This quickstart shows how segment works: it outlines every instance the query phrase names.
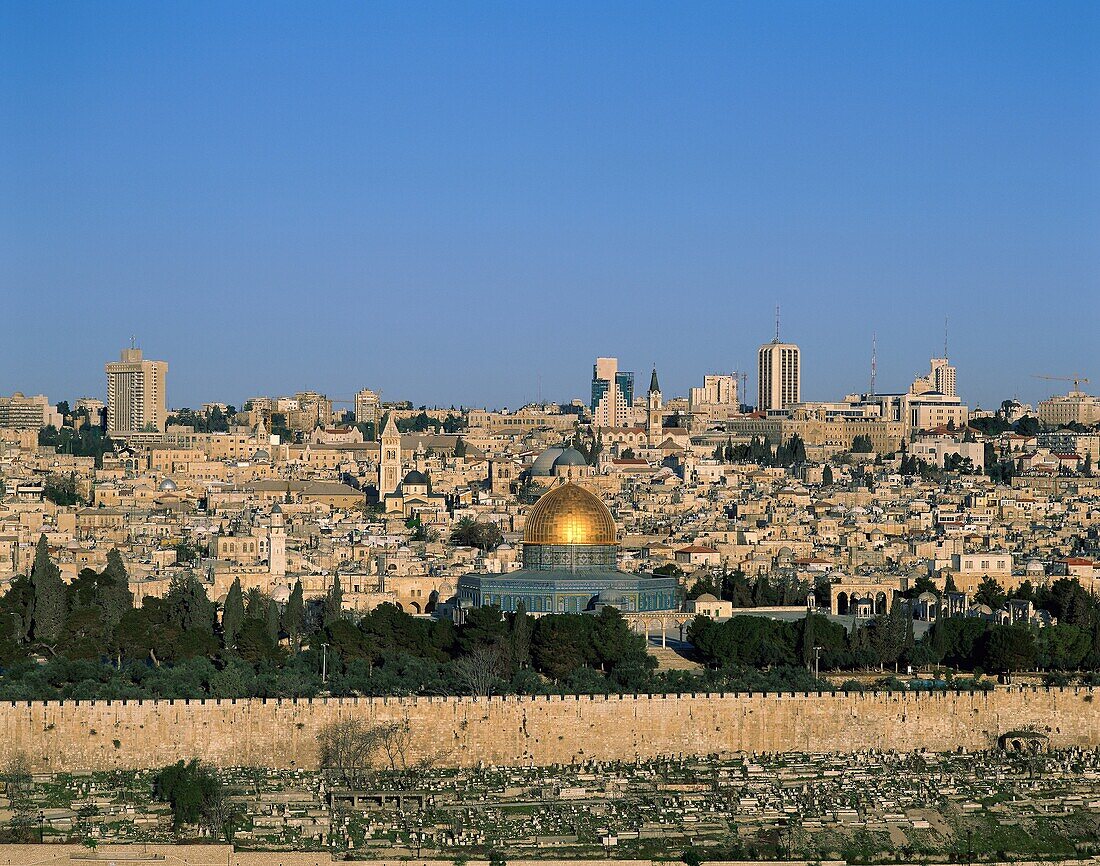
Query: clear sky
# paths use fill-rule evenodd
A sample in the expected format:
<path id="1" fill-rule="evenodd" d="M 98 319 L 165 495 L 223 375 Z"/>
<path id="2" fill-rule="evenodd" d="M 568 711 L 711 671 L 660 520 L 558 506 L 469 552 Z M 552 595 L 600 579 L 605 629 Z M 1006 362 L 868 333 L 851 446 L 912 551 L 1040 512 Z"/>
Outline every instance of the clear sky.
<path id="1" fill-rule="evenodd" d="M 340 399 L 365 386 L 417 403 L 510 405 L 534 398 L 585 396 L 595 355 L 617 355 L 643 386 L 655 361 L 666 393 L 683 393 L 706 372 L 753 368 L 756 346 L 772 337 L 775 303 L 782 304 L 783 337 L 803 346 L 803 398 L 832 399 L 867 386 L 872 331 L 878 333 L 878 390 L 900 390 L 942 350 L 945 315 L 961 393 L 973 406 L 1015 395 L 1032 401 L 1063 387 L 1030 374 L 1100 374 L 1100 4 L 1093 2 L 604 2 L 412 3 L 54 2 L 7 0 L 0 13 L 0 395 L 17 389 L 61 399 L 104 394 L 103 366 L 135 335 L 148 356 L 169 360 L 169 402 L 174 406 L 315 388 Z"/>

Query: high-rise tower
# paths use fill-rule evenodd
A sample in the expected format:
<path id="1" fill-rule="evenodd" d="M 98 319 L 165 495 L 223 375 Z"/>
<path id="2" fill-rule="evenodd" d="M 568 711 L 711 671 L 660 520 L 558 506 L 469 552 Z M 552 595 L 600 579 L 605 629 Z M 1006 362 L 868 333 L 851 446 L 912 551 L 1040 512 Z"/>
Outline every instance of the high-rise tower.
<path id="1" fill-rule="evenodd" d="M 619 371 L 617 358 L 601 358 L 596 359 L 593 369 L 593 375 L 591 391 L 591 408 L 593 415 L 593 424 L 597 427 L 621 427 L 628 426 L 634 397 L 634 376 L 633 372 Z"/>
<path id="2" fill-rule="evenodd" d="M 793 404 L 801 402 L 800 383 L 801 374 L 800 359 L 800 350 L 797 345 L 780 342 L 779 329 L 779 310 L 777 306 L 776 315 L 776 335 L 773 341 L 760 347 L 758 354 L 758 402 L 757 409 L 764 412 L 774 409 L 783 409 Z"/>
<path id="3" fill-rule="evenodd" d="M 144 359 L 140 349 L 133 347 L 123 350 L 119 361 L 106 364 L 107 390 L 107 423 L 109 435 L 121 435 L 149 430 L 164 431 L 167 418 L 166 387 L 167 362 Z"/>

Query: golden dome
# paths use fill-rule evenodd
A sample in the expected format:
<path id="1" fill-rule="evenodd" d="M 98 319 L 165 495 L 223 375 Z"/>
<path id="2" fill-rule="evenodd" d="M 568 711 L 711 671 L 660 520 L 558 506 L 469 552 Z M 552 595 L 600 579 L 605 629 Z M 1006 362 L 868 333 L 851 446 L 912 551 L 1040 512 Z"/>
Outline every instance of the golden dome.
<path id="1" fill-rule="evenodd" d="M 598 497 L 581 486 L 569 482 L 553 488 L 541 496 L 529 512 L 526 521 L 524 543 L 534 545 L 617 545 L 616 525 L 610 511 Z"/>

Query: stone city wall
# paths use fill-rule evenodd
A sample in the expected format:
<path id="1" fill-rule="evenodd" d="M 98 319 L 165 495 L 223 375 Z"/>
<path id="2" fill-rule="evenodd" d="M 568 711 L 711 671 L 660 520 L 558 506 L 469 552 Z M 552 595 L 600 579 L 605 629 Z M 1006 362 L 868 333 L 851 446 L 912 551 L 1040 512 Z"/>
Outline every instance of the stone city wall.
<path id="1" fill-rule="evenodd" d="M 454 866 L 455 860 L 408 859 L 404 860 L 344 860 L 342 853 L 337 858 L 327 852 L 257 851 L 242 851 L 225 844 L 135 845 L 101 845 L 93 852 L 81 845 L 55 843 L 51 844 L 0 845 L 0 861 L 10 866 L 143 866 L 330 866 L 340 861 L 362 866 Z M 706 861 L 711 866 L 847 866 L 844 860 L 786 861 Z M 508 859 L 509 866 L 590 866 L 594 861 L 587 859 Z M 1013 866 L 1096 866 L 1100 858 L 1033 861 L 1012 861 Z M 655 861 L 647 859 L 605 859 L 597 861 L 603 866 L 674 866 L 681 861 Z M 466 866 L 492 866 L 489 860 L 469 859 Z M 962 864 L 945 863 L 940 866 L 962 866 Z M 999 861 L 984 861 L 993 866 Z"/>
<path id="2" fill-rule="evenodd" d="M 148 768 L 197 757 L 218 766 L 317 767 L 316 734 L 328 722 L 356 717 L 370 723 L 408 720 L 411 733 L 407 761 L 425 759 L 439 766 L 555 764 L 597 759 L 630 761 L 661 756 L 797 751 L 834 752 L 867 750 L 979 750 L 994 747 L 1000 735 L 1013 730 L 1035 730 L 1047 736 L 1052 747 L 1100 747 L 1100 689 L 1022 687 L 974 693 L 824 693 L 456 698 L 372 698 L 276 700 L 0 702 L 0 767 L 16 755 L 24 755 L 35 772 Z"/>

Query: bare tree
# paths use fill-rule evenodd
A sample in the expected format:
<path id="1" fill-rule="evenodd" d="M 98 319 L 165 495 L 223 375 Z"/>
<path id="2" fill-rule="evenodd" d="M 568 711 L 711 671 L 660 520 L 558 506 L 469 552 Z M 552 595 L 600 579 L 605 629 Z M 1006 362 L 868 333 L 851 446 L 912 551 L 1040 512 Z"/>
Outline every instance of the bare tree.
<path id="1" fill-rule="evenodd" d="M 211 793 L 210 798 L 203 811 L 202 824 L 211 832 L 215 839 L 224 838 L 226 842 L 232 843 L 238 824 L 242 817 L 242 809 L 230 799 L 224 787 L 220 783 Z"/>
<path id="2" fill-rule="evenodd" d="M 482 696 L 490 695 L 501 676 L 505 661 L 504 653 L 497 644 L 489 646 L 478 646 L 454 662 L 454 669 L 460 683 L 473 695 Z"/>
<path id="3" fill-rule="evenodd" d="M 360 719 L 336 720 L 323 726 L 318 735 L 319 759 L 322 768 L 336 773 L 347 787 L 361 787 L 369 778 L 375 754 L 383 744 L 383 733 L 381 727 L 367 725 Z"/>
<path id="4" fill-rule="evenodd" d="M 30 762 L 24 752 L 13 753 L 0 772 L 0 784 L 10 803 L 12 814 L 10 821 L 11 836 L 13 840 L 28 842 L 32 840 L 34 829 L 34 803 L 32 799 L 33 787 Z"/>
<path id="5" fill-rule="evenodd" d="M 379 726 L 381 745 L 390 765 L 390 770 L 408 770 L 408 752 L 411 742 L 411 725 L 407 717 L 401 721 L 384 724 Z"/>

